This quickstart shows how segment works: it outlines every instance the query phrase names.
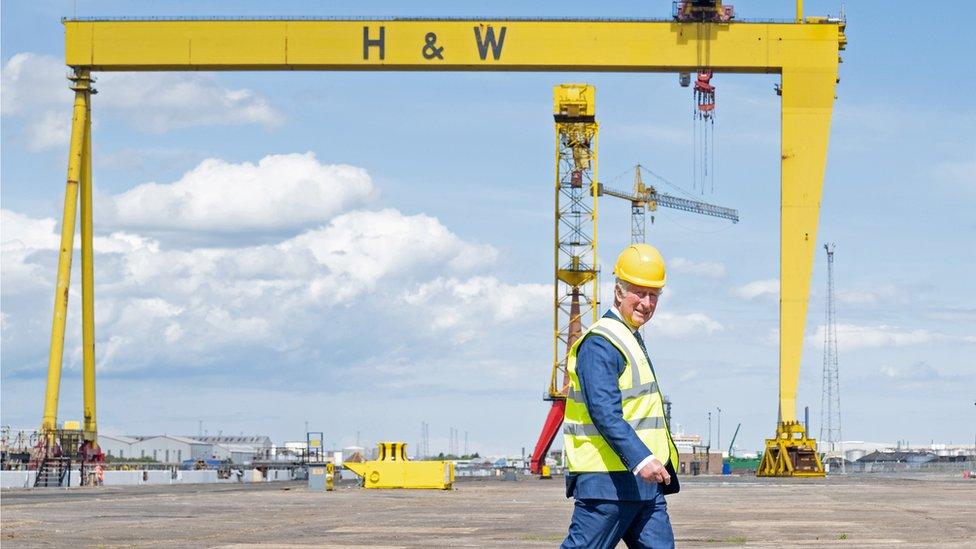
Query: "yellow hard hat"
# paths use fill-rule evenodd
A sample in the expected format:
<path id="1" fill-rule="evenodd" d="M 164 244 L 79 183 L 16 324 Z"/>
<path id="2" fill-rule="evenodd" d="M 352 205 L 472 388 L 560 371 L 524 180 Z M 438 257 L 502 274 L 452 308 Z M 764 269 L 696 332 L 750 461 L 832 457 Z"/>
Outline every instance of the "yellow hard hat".
<path id="1" fill-rule="evenodd" d="M 664 260 L 660 252 L 653 246 L 641 243 L 628 246 L 619 254 L 613 271 L 616 277 L 620 279 L 641 287 L 660 288 L 664 287 L 666 282 L 666 269 Z"/>

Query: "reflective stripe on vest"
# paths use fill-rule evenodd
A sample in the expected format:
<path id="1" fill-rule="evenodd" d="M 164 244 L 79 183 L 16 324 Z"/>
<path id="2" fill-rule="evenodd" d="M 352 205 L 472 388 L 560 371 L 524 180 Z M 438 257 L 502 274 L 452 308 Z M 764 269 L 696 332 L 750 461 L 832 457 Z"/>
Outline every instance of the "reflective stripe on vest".
<path id="1" fill-rule="evenodd" d="M 639 419 L 626 421 L 635 431 L 645 429 L 660 429 L 665 427 L 665 417 L 647 417 Z M 577 436 L 602 436 L 594 424 L 564 424 L 563 429 L 563 433 Z"/>
<path id="2" fill-rule="evenodd" d="M 656 393 L 658 389 L 656 380 L 648 383 L 643 384 L 630 388 L 621 390 L 622 401 L 638 397 L 645 393 Z M 571 387 L 566 397 L 579 403 L 584 403 L 583 397 L 581 392 L 577 391 Z"/>
<path id="3" fill-rule="evenodd" d="M 652 368 L 643 350 L 631 331 L 621 321 L 610 318 L 601 318 L 572 346 L 567 358 L 567 372 L 570 379 L 563 428 L 564 442 L 569 470 L 573 472 L 599 472 L 622 471 L 627 469 L 593 423 L 586 408 L 576 370 L 576 359 L 578 348 L 587 336 L 597 336 L 605 338 L 622 354 L 626 365 L 618 380 L 621 397 L 623 419 L 634 429 L 637 435 L 664 465 L 670 460 L 676 467 L 677 451 L 671 439 L 664 413 L 663 399 Z"/>

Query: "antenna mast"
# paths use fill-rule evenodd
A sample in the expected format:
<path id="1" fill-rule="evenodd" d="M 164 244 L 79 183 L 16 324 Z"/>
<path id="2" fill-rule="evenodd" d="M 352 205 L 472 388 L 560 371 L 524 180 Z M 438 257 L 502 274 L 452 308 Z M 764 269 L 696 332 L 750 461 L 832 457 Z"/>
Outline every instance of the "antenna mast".
<path id="1" fill-rule="evenodd" d="M 823 370 L 821 416 L 821 422 L 819 439 L 825 452 L 825 460 L 834 457 L 840 457 L 841 472 L 846 473 L 845 459 L 841 443 L 841 427 L 838 358 L 833 269 L 835 243 L 828 243 L 823 246 L 827 254 L 827 291 Z"/>

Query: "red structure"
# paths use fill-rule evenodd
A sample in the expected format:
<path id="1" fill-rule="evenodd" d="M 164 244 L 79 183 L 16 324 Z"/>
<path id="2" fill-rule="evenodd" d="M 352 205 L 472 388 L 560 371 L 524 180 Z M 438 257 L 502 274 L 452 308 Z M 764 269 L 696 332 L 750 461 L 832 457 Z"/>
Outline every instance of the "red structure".
<path id="1" fill-rule="evenodd" d="M 552 404 L 532 454 L 530 464 L 530 470 L 532 474 L 540 474 L 551 446 L 558 434 L 564 418 L 569 382 L 568 374 L 564 373 L 563 382 L 561 388 L 561 395 L 551 395 Z M 580 293 L 578 288 L 573 288 L 570 312 L 571 316 L 567 352 L 582 334 L 582 324 L 580 310 Z"/>
<path id="2" fill-rule="evenodd" d="M 711 118 L 715 105 L 715 86 L 709 83 L 714 73 L 710 70 L 702 70 L 698 72 L 694 88 L 694 93 L 698 110 L 698 116 L 706 119 Z"/>

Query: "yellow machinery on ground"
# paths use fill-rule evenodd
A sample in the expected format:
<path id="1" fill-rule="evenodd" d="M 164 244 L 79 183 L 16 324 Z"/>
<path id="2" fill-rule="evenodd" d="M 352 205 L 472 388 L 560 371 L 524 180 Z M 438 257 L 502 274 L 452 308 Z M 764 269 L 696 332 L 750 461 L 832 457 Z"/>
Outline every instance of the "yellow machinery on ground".
<path id="1" fill-rule="evenodd" d="M 776 438 L 766 440 L 765 450 L 757 470 L 757 476 L 777 476 L 821 477 L 826 475 L 820 458 L 816 450 L 817 445 L 815 439 L 809 437 L 803 424 L 797 421 L 779 423 Z"/>
<path id="2" fill-rule="evenodd" d="M 81 205 L 82 326 L 84 405 L 83 435 L 89 456 L 96 454 L 93 266 L 92 262 L 91 85 L 93 71 L 470 71 L 688 73 L 704 68 L 719 73 L 779 74 L 781 103 L 781 170 L 779 414 L 776 438 L 767 440 L 769 464 L 795 459 L 812 441 L 804 436 L 796 439 L 796 395 L 834 95 L 838 76 L 839 51 L 847 45 L 844 20 L 802 16 L 802 0 L 797 0 L 795 21 L 735 22 L 718 1 L 710 9 L 695 9 L 696 1 L 669 20 L 591 20 L 498 18 L 490 19 L 255 19 L 65 19 L 65 61 L 70 69 L 75 94 L 42 432 L 49 448 L 55 439 L 68 294 L 77 209 Z M 792 475 L 797 468 L 761 467 L 759 475 Z"/>
<path id="3" fill-rule="evenodd" d="M 409 461 L 406 455 L 406 442 L 380 442 L 378 446 L 378 459 L 357 463 L 344 463 L 344 466 L 363 478 L 363 488 L 389 488 L 438 489 L 447 490 L 453 488 L 454 476 L 454 463 L 450 461 Z"/>

